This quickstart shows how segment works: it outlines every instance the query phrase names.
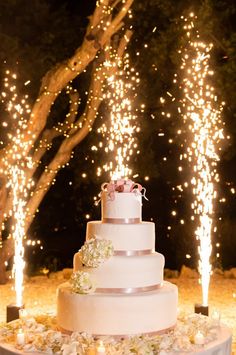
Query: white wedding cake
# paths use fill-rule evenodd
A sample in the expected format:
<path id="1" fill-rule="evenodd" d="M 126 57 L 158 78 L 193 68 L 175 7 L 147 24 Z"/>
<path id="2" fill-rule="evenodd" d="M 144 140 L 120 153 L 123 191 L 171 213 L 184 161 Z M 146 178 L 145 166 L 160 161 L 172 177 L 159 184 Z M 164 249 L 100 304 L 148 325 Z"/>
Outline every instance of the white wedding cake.
<path id="1" fill-rule="evenodd" d="M 178 291 L 176 286 L 168 282 L 163 281 L 164 259 L 162 254 L 155 252 L 155 225 L 151 222 L 142 222 L 141 218 L 142 208 L 142 187 L 129 180 L 117 180 L 102 185 L 101 200 L 102 216 L 101 221 L 92 221 L 87 224 L 86 241 L 84 245 L 74 257 L 74 271 L 70 282 L 65 283 L 59 286 L 57 294 L 57 319 L 59 327 L 64 331 L 75 332 L 85 332 L 96 336 L 103 335 L 122 336 L 138 334 L 154 334 L 168 330 L 175 326 L 177 318 Z"/>

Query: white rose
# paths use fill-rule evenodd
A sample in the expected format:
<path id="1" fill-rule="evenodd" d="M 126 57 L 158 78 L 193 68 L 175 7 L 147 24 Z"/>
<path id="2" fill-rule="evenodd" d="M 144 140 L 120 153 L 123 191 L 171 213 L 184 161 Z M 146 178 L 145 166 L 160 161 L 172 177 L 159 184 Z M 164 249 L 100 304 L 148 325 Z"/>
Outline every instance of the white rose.
<path id="1" fill-rule="evenodd" d="M 80 343 L 76 342 L 72 342 L 71 344 L 64 344 L 62 347 L 62 352 L 63 350 L 62 354 L 65 355 L 77 355 L 77 345 Z"/>

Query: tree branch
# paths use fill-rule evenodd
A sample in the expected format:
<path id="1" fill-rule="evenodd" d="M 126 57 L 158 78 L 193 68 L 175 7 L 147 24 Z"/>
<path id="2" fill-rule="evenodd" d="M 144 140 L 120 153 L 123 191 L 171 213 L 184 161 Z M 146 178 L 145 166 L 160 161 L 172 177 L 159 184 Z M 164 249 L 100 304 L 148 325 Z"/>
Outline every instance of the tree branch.
<path id="1" fill-rule="evenodd" d="M 35 213 L 39 205 L 46 193 L 49 187 L 53 182 L 57 173 L 70 159 L 73 150 L 87 135 L 91 130 L 97 115 L 99 107 L 102 101 L 101 93 L 102 91 L 103 85 L 108 73 L 109 68 L 102 66 L 98 66 L 95 62 L 94 66 L 92 78 L 89 90 L 89 95 L 86 107 L 83 113 L 72 129 L 68 133 L 68 137 L 63 141 L 56 154 L 48 166 L 44 171 L 39 179 L 35 188 L 35 191 L 27 205 L 27 209 L 31 213 L 27 216 L 26 225 L 27 230 L 32 221 Z M 129 38 L 131 37 L 132 33 L 131 31 L 127 31 L 118 46 L 119 58 L 123 55 Z M 116 70 L 113 66 L 112 71 Z M 103 56 L 102 52 L 99 56 Z"/>
<path id="2" fill-rule="evenodd" d="M 72 57 L 68 60 L 57 65 L 44 76 L 40 90 L 40 93 L 38 98 L 32 109 L 27 129 L 24 132 L 24 141 L 29 143 L 26 155 L 30 150 L 34 143 L 38 138 L 45 126 L 52 105 L 59 94 L 64 87 L 78 75 L 81 74 L 88 65 L 96 56 L 99 48 L 95 45 L 95 41 L 89 41 L 86 36 L 81 46 L 77 49 Z M 126 15 L 134 0 L 127 0 L 108 28 L 100 34 L 101 38 L 100 43 L 103 46 L 119 28 L 119 22 L 121 22 Z M 101 9 L 96 9 L 94 15 L 91 19 L 91 23 L 88 25 L 89 31 L 95 22 L 100 22 L 101 30 L 103 26 L 101 22 L 106 14 L 104 16 Z M 10 153 L 12 147 L 8 146 L 4 153 L 0 154 L 0 159 L 2 154 L 6 156 L 9 163 L 13 164 L 13 158 Z M 106 6 L 111 2 L 108 0 L 104 0 L 100 2 Z"/>
<path id="3" fill-rule="evenodd" d="M 27 128 L 20 132 L 19 136 L 23 137 L 18 147 L 17 157 L 12 154 L 14 142 L 13 141 L 5 148 L 0 151 L 0 173 L 4 178 L 4 186 L 1 186 L 2 192 L 0 195 L 0 222 L 6 217 L 6 211 L 10 212 L 12 208 L 12 194 L 6 187 L 6 181 L 8 177 L 9 167 L 15 164 L 17 159 L 25 159 L 34 150 L 33 160 L 39 161 L 46 151 L 46 146 L 42 145 L 36 153 L 35 147 L 41 135 L 49 144 L 59 134 L 66 133 L 67 136 L 62 143 L 48 167 L 46 167 L 31 193 L 27 206 L 27 210 L 28 216 L 25 222 L 25 232 L 27 230 L 41 201 L 54 180 L 58 170 L 70 160 L 72 151 L 77 144 L 82 141 L 91 130 L 97 114 L 100 104 L 102 100 L 101 95 L 102 86 L 105 79 L 105 66 L 99 73 L 100 77 L 100 81 L 97 79 L 98 71 L 94 69 L 90 88 L 91 88 L 86 107 L 80 118 L 74 123 L 76 116 L 76 108 L 69 121 L 73 124 L 71 129 L 66 123 L 61 127 L 61 132 L 54 130 L 47 130 L 43 133 L 47 124 L 47 121 L 51 108 L 57 97 L 65 87 L 87 68 L 88 65 L 95 59 L 102 48 L 107 49 L 107 44 L 111 41 L 111 36 L 123 26 L 123 20 L 134 0 L 120 0 L 116 1 L 108 0 L 100 0 L 100 5 L 95 10 L 89 21 L 84 39 L 81 45 L 69 59 L 58 64 L 43 77 L 38 97 L 32 108 L 31 114 L 27 124 Z M 4 241 L 4 250 L 0 250 L 0 278 L 5 269 L 4 261 L 6 256 L 5 251 L 8 250 L 7 255 L 7 260 L 13 254 L 14 248 L 14 244 L 11 239 L 8 243 Z M 28 171 L 29 179 L 34 173 L 34 169 Z M 121 7 L 116 15 L 115 13 L 117 4 Z M 121 49 L 120 57 L 122 53 Z"/>
<path id="4" fill-rule="evenodd" d="M 102 35 L 101 42 L 102 44 L 106 43 L 107 40 L 112 37 L 113 34 L 116 33 L 117 29 L 119 29 L 121 28 L 123 24 L 122 21 L 127 14 L 134 0 L 127 0 L 122 7 L 119 12 L 114 19 L 113 19 L 106 32 L 104 32 L 103 37 Z"/>
<path id="5" fill-rule="evenodd" d="M 33 161 L 36 166 L 31 175 L 30 178 L 33 176 L 34 172 L 37 168 L 38 164 L 45 153 L 49 144 L 51 144 L 53 140 L 55 138 L 65 134 L 71 129 L 71 125 L 75 120 L 78 112 L 79 102 L 79 95 L 77 91 L 73 91 L 75 92 L 69 94 L 70 96 L 70 106 L 69 113 L 66 117 L 63 124 L 59 124 L 51 129 L 48 129 L 43 132 L 42 138 L 40 141 L 39 148 L 36 149 L 34 154 L 33 157 Z"/>

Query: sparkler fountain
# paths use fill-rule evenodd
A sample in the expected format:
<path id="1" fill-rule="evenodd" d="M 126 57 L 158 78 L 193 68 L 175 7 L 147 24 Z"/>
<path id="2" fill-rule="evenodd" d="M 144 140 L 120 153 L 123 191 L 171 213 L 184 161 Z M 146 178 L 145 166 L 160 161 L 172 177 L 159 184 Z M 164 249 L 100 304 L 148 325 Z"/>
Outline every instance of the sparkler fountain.
<path id="1" fill-rule="evenodd" d="M 110 178 L 114 180 L 121 178 L 127 178 L 133 173 L 129 165 L 131 156 L 137 151 L 137 143 L 134 136 L 134 133 L 139 131 L 139 128 L 135 122 L 136 116 L 133 112 L 130 96 L 135 97 L 135 90 L 139 80 L 138 73 L 135 73 L 134 69 L 130 67 L 128 54 L 126 54 L 123 61 L 118 58 L 118 66 L 116 72 L 108 77 L 107 82 L 108 89 L 105 95 L 105 100 L 107 98 L 110 115 L 110 120 L 107 126 L 104 122 L 97 132 L 101 133 L 104 138 L 106 143 L 105 148 L 105 153 L 108 154 L 112 152 L 113 159 L 106 163 L 102 168 L 98 166 L 97 174 L 100 175 L 103 167 L 104 172 L 109 172 Z M 107 62 L 106 65 L 113 66 L 117 66 L 117 58 L 115 58 L 114 62 Z"/>
<path id="2" fill-rule="evenodd" d="M 195 232 L 197 241 L 199 242 L 198 250 L 199 254 L 199 263 L 198 267 L 201 278 L 202 292 L 202 305 L 195 305 L 195 312 L 208 315 L 208 294 L 211 271 L 211 265 L 210 260 L 212 249 L 211 239 L 214 213 L 214 200 L 217 194 L 216 187 L 219 177 L 216 168 L 219 158 L 218 152 L 220 148 L 219 143 L 224 138 L 221 118 L 222 104 L 219 108 L 214 90 L 210 83 L 210 77 L 213 73 L 209 63 L 212 44 L 208 44 L 200 41 L 199 35 L 194 26 L 194 14 L 190 14 L 189 19 L 184 19 L 185 23 L 184 27 L 188 41 L 188 45 L 182 52 L 182 64 L 181 69 L 183 78 L 181 86 L 182 94 L 181 114 L 189 135 L 186 157 L 192 168 L 192 176 L 191 183 L 193 187 L 194 203 L 193 201 L 192 208 L 196 217 L 198 218 L 199 224 Z"/>
<path id="3" fill-rule="evenodd" d="M 14 135 L 9 133 L 8 138 L 12 145 L 12 152 L 13 164 L 6 161 L 5 164 L 7 168 L 5 173 L 8 179 L 8 188 L 10 189 L 12 196 L 12 207 L 11 214 L 13 218 L 12 237 L 14 240 L 14 247 L 15 251 L 12 275 L 15 281 L 16 304 L 7 305 L 7 322 L 11 321 L 19 317 L 19 311 L 23 306 L 23 275 L 25 263 L 24 260 L 24 248 L 23 243 L 25 236 L 26 205 L 28 192 L 33 184 L 32 180 L 27 181 L 27 170 L 32 168 L 32 163 L 31 158 L 26 156 L 25 152 L 30 142 L 24 142 L 22 133 L 26 126 L 26 121 L 25 116 L 30 112 L 26 95 L 20 102 L 16 90 L 15 82 L 12 85 L 11 80 L 15 81 L 17 76 L 9 71 L 5 72 L 7 76 L 4 81 L 5 91 L 1 94 L 3 103 L 7 101 L 7 111 L 9 112 L 12 119 L 12 128 L 15 128 L 16 134 Z M 8 125 L 4 122 L 4 126 Z"/>
<path id="4" fill-rule="evenodd" d="M 14 240 L 15 248 L 14 263 L 12 272 L 15 282 L 16 304 L 10 305 L 7 306 L 7 322 L 11 321 L 19 317 L 19 311 L 23 306 L 23 273 L 25 264 L 24 259 L 24 252 L 23 241 L 25 234 L 24 226 L 25 216 L 25 211 L 24 211 L 26 202 L 24 198 L 24 181 L 25 177 L 24 175 L 24 171 L 17 166 L 10 166 L 11 175 L 11 179 L 9 184 L 12 190 L 13 203 L 13 207 L 12 214 L 14 218 L 14 222 L 12 229 L 13 231 L 12 236 Z"/>

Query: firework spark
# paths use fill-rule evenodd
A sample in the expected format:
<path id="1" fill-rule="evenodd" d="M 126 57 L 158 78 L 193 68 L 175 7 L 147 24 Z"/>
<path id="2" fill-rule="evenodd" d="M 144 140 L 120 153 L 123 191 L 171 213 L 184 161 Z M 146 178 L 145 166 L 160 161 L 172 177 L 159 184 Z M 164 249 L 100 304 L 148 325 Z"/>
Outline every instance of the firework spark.
<path id="1" fill-rule="evenodd" d="M 132 107 L 131 100 L 136 96 L 135 89 L 139 81 L 138 73 L 135 72 L 134 69 L 130 68 L 128 54 L 125 55 L 124 62 L 119 60 L 117 69 L 115 74 L 110 75 L 107 79 L 107 88 L 105 98 L 107 100 L 108 104 L 110 118 L 108 122 L 103 124 L 98 130 L 105 142 L 98 145 L 103 148 L 108 158 L 106 163 L 102 167 L 98 167 L 97 174 L 101 175 L 102 170 L 109 173 L 110 177 L 113 179 L 129 177 L 132 173 L 132 169 L 130 167 L 131 156 L 137 152 L 137 143 L 134 135 L 139 129 L 136 122 L 136 116 Z M 113 62 L 107 62 L 106 65 L 111 66 L 117 66 L 116 61 Z M 94 151 L 97 147 L 93 147 Z"/>
<path id="2" fill-rule="evenodd" d="M 184 19 L 185 23 L 184 28 L 188 40 L 188 44 L 182 51 L 182 63 L 181 70 L 183 79 L 181 84 L 182 98 L 181 111 L 184 124 L 189 134 L 186 158 L 192 167 L 192 177 L 191 182 L 193 189 L 194 200 L 192 207 L 194 213 L 198 218 L 199 224 L 195 232 L 196 238 L 199 242 L 198 252 L 200 257 L 199 264 L 199 270 L 201 277 L 203 305 L 208 306 L 208 294 L 211 271 L 211 265 L 210 260 L 212 249 L 211 237 L 213 226 L 214 200 L 217 194 L 216 187 L 219 177 L 217 171 L 217 162 L 219 158 L 218 152 L 220 147 L 220 142 L 224 137 L 221 117 L 222 105 L 217 104 L 217 99 L 214 89 L 210 83 L 210 78 L 213 74 L 209 63 L 212 44 L 208 44 L 200 41 L 199 35 L 194 26 L 194 14 L 190 14 L 189 19 Z"/>
<path id="3" fill-rule="evenodd" d="M 13 202 L 13 208 L 12 213 L 15 220 L 12 229 L 12 235 L 15 242 L 15 250 L 13 270 L 12 271 L 15 282 L 16 302 L 17 306 L 21 306 L 23 304 L 22 300 L 23 278 L 23 273 L 25 265 L 24 258 L 24 252 L 23 241 L 25 234 L 24 224 L 25 218 L 25 208 L 26 200 L 20 195 L 24 194 L 24 178 L 25 180 L 24 172 L 16 166 L 17 167 L 11 166 L 11 179 L 10 183 L 12 188 Z"/>
<path id="4" fill-rule="evenodd" d="M 11 191 L 12 199 L 12 209 L 10 212 L 13 218 L 12 232 L 12 236 L 14 240 L 15 248 L 14 263 L 12 273 L 15 280 L 16 303 L 19 307 L 23 304 L 22 300 L 23 286 L 23 273 L 25 264 L 24 259 L 24 248 L 23 243 L 25 236 L 26 201 L 27 202 L 28 193 L 33 184 L 31 178 L 28 182 L 27 175 L 27 171 L 33 167 L 31 158 L 26 155 L 29 142 L 24 142 L 23 133 L 27 126 L 27 122 L 26 118 L 30 112 L 30 109 L 27 100 L 28 96 L 26 94 L 20 101 L 16 89 L 16 74 L 6 71 L 6 76 L 4 80 L 4 90 L 1 94 L 2 102 L 6 104 L 6 109 L 9 113 L 11 119 L 10 126 L 11 133 L 8 133 L 8 144 L 11 144 L 11 159 L 14 163 L 9 163 L 6 159 L 5 164 L 6 169 L 3 173 L 7 176 L 8 183 L 7 187 Z M 8 127 L 8 123 L 3 121 L 3 127 Z"/>

